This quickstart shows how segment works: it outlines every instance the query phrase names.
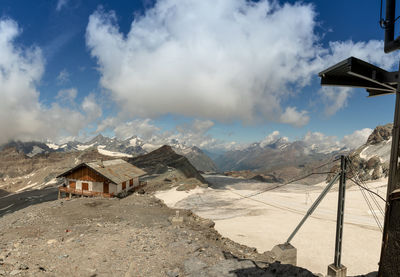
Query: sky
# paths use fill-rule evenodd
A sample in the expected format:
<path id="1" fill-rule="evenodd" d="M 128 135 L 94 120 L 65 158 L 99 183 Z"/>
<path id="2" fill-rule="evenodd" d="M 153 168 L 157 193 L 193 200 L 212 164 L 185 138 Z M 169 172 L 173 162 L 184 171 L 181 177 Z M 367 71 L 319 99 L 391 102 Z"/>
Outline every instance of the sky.
<path id="1" fill-rule="evenodd" d="M 99 133 L 123 139 L 136 135 L 146 140 L 166 143 L 171 139 L 210 150 L 228 150 L 242 147 L 253 142 L 265 142 L 279 137 L 319 144 L 333 144 L 350 147 L 355 147 L 363 143 L 376 126 L 392 122 L 394 109 L 394 95 L 368 98 L 364 89 L 334 88 L 322 88 L 317 73 L 352 55 L 391 71 L 397 70 L 400 53 L 383 54 L 384 31 L 379 26 L 380 1 L 309 1 L 181 0 L 101 1 L 65 0 L 43 1 L 1 0 L 0 5 L 0 144 L 13 140 L 36 140 L 60 143 L 71 140 L 85 141 Z"/>

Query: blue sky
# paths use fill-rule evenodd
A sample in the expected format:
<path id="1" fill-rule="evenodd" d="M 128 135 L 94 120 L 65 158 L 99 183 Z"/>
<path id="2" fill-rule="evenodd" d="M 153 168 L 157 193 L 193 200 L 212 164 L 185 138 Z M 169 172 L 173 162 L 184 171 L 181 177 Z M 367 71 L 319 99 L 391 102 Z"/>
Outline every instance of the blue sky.
<path id="1" fill-rule="evenodd" d="M 300 140 L 306 137 L 343 144 L 347 141 L 364 140 L 375 126 L 393 121 L 394 96 L 366 98 L 367 93 L 360 89 L 349 90 L 343 89 L 322 90 L 317 75 L 319 71 L 348 57 L 354 55 L 390 70 L 395 70 L 400 59 L 397 53 L 385 55 L 382 48 L 383 30 L 378 26 L 380 1 L 271 1 L 247 2 L 243 0 L 223 1 L 180 1 L 176 0 L 108 1 L 61 0 L 55 1 L 23 1 L 3 0 L 0 5 L 0 37 L 6 38 L 0 44 L 0 73 L 1 143 L 14 139 L 63 141 L 69 139 L 86 139 L 98 133 L 125 138 L 136 134 L 146 139 L 164 141 L 173 138 L 210 149 L 261 141 L 274 131 L 292 140 Z"/>

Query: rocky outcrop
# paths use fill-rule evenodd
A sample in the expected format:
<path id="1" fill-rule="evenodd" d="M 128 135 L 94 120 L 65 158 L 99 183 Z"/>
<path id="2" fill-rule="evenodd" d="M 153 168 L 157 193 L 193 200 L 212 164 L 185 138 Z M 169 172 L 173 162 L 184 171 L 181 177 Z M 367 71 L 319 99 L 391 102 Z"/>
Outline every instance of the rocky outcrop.
<path id="1" fill-rule="evenodd" d="M 390 139 L 392 135 L 392 131 L 393 125 L 394 124 L 390 123 L 382 126 L 377 126 L 367 140 L 367 144 L 371 145 L 379 143 Z"/>
<path id="2" fill-rule="evenodd" d="M 205 179 L 203 178 L 193 165 L 189 162 L 187 158 L 176 153 L 174 151 L 170 146 L 165 145 L 147 154 L 140 156 L 128 159 L 128 163 L 129 162 L 138 167 L 143 169 L 150 174 L 154 174 L 159 173 L 160 169 L 171 167 L 175 168 L 184 174 L 188 178 L 195 178 L 202 182 L 202 183 L 206 183 Z"/>
<path id="3" fill-rule="evenodd" d="M 388 177 L 389 169 L 390 152 L 391 146 L 390 140 L 392 136 L 393 123 L 388 124 L 376 127 L 368 138 L 366 143 L 350 153 L 349 156 L 351 163 L 349 166 L 348 177 L 352 178 L 357 175 L 362 181 L 375 180 Z M 333 172 L 339 172 L 339 162 L 330 170 Z M 327 181 L 331 180 L 335 173 L 328 175 Z"/>
<path id="4" fill-rule="evenodd" d="M 216 165 L 211 158 L 204 153 L 200 148 L 194 146 L 188 149 L 184 149 L 184 150 L 177 148 L 173 148 L 174 151 L 178 154 L 185 156 L 196 169 L 205 172 L 217 172 L 218 170 Z"/>
<path id="5" fill-rule="evenodd" d="M 29 188 L 42 188 L 56 176 L 64 171 L 73 167 L 82 162 L 87 162 L 101 159 L 105 160 L 114 158 L 99 154 L 96 148 L 90 148 L 83 151 L 67 152 L 68 153 L 58 152 L 43 153 L 28 157 L 20 148 L 13 146 L 4 147 L 0 152 L 0 186 L 7 191 L 13 192 L 22 188 L 30 186 Z M 57 183 L 53 180 L 52 184 L 54 185 Z"/>

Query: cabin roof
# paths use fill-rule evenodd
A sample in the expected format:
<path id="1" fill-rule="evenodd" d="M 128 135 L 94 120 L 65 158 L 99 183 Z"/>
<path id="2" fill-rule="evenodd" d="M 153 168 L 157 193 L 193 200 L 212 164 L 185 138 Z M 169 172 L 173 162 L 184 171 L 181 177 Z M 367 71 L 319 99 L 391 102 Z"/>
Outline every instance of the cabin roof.
<path id="1" fill-rule="evenodd" d="M 84 166 L 88 167 L 95 171 L 107 179 L 117 184 L 127 181 L 131 179 L 148 174 L 143 170 L 121 159 L 114 159 L 116 160 L 100 161 L 96 161 L 92 162 L 82 163 L 71 169 L 57 176 L 57 178 L 61 177 L 65 177 L 76 170 Z"/>

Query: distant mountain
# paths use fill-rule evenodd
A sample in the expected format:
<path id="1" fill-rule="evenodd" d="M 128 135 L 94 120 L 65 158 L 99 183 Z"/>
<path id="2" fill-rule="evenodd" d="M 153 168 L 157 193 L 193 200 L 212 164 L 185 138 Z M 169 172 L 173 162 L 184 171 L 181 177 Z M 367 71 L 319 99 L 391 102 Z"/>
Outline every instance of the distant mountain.
<path id="1" fill-rule="evenodd" d="M 323 160 L 347 149 L 337 149 L 339 148 L 325 149 L 320 149 L 315 145 L 308 145 L 302 141 L 289 142 L 286 138 L 279 138 L 268 143 L 258 142 L 254 143 L 244 149 L 229 151 L 218 157 L 215 161 L 219 169 L 223 171 L 239 171 L 243 170 L 268 171 L 272 169 L 283 167 L 289 167 L 293 166 L 297 167 L 301 167 L 311 162 Z"/>
<path id="2" fill-rule="evenodd" d="M 87 142 L 83 143 L 76 141 L 71 141 L 60 145 L 49 142 L 45 143 L 39 142 L 11 142 L 1 147 L 0 148 L 9 147 L 15 147 L 17 151 L 26 155 L 32 157 L 38 154 L 43 154 L 55 152 L 66 152 L 83 151 L 90 148 L 96 149 L 100 154 L 113 157 L 126 157 L 128 158 L 146 154 L 162 146 L 160 145 L 145 141 L 136 136 L 131 137 L 125 140 L 121 140 L 114 138 L 109 138 L 100 134 Z M 188 159 L 195 167 L 198 170 L 206 172 L 214 172 L 218 170 L 214 162 L 200 149 L 196 147 L 190 147 L 178 142 L 177 140 L 171 140 L 169 144 L 175 152 L 188 158 Z"/>
<path id="3" fill-rule="evenodd" d="M 136 166 L 145 170 L 149 174 L 156 174 L 163 173 L 168 171 L 168 167 L 172 167 L 180 171 L 188 178 L 194 178 L 198 179 L 201 183 L 206 183 L 205 179 L 199 174 L 195 167 L 191 164 L 187 158 L 183 156 L 178 154 L 173 150 L 171 146 L 165 145 L 147 154 L 133 158 L 128 159 L 128 163 L 129 162 Z"/>
<path id="4" fill-rule="evenodd" d="M 0 150 L 4 149 L 13 148 L 18 152 L 23 154 L 29 157 L 32 157 L 38 154 L 43 154 L 53 152 L 55 151 L 44 143 L 40 142 L 33 142 L 35 141 L 29 142 L 13 141 L 8 143 L 1 146 Z"/>
<path id="5" fill-rule="evenodd" d="M 199 148 L 195 146 L 191 147 L 182 149 L 182 148 L 173 147 L 172 149 L 178 154 L 185 156 L 196 169 L 205 172 L 217 172 L 218 170 L 217 166 L 216 165 L 213 160 L 209 157 Z"/>

